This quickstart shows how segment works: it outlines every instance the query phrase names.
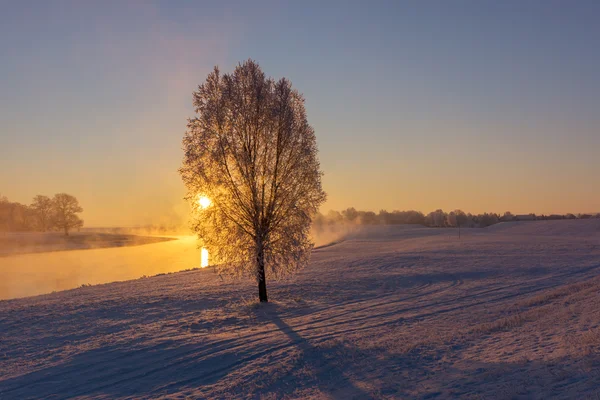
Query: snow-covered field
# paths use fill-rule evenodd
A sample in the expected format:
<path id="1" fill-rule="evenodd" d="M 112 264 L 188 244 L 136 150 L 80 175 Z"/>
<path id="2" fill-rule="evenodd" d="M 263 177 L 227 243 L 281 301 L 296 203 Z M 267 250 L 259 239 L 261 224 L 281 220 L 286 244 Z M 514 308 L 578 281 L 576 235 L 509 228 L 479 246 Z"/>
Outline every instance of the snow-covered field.
<path id="1" fill-rule="evenodd" d="M 370 228 L 340 243 L 315 250 L 310 266 L 288 282 L 268 282 L 271 304 L 257 306 L 254 282 L 224 282 L 210 270 L 193 271 L 83 288 L 41 296 L 0 302 L 0 399 L 88 397 L 95 398 L 340 398 L 599 398 L 600 387 L 600 220 L 507 223 L 486 229 L 465 230 L 459 242 L 456 230 L 394 226 Z"/>

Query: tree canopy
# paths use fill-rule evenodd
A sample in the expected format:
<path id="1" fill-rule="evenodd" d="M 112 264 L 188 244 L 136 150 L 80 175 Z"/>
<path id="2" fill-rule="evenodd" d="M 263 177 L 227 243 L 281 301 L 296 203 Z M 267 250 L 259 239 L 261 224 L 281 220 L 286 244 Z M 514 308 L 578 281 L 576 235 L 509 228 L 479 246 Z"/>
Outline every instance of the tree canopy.
<path id="1" fill-rule="evenodd" d="M 194 211 L 193 228 L 198 234 L 202 246 L 208 248 L 212 262 L 221 273 L 234 275 L 249 274 L 256 277 L 259 285 L 259 299 L 267 302 L 266 285 L 266 273 L 279 277 L 306 265 L 313 245 L 310 239 L 310 224 L 326 196 L 322 188 L 315 133 L 308 123 L 302 95 L 284 78 L 277 81 L 267 77 L 256 62 L 249 60 L 239 65 L 232 74 L 222 74 L 217 67 L 193 95 L 193 103 L 197 116 L 188 121 L 188 128 L 183 140 L 184 158 L 180 173 L 188 191 L 187 197 L 192 203 Z M 202 197 L 210 199 L 210 204 L 199 202 Z"/>
<path id="2" fill-rule="evenodd" d="M 83 210 L 78 201 L 75 197 L 66 193 L 60 193 L 55 195 L 53 199 L 52 199 L 54 211 L 53 216 L 55 226 L 60 230 L 64 231 L 65 235 L 68 235 L 70 229 L 83 227 L 83 221 L 79 218 L 77 214 L 83 211 Z"/>
<path id="3" fill-rule="evenodd" d="M 77 214 L 83 211 L 78 201 L 74 196 L 64 193 L 58 193 L 53 198 L 43 195 L 36 195 L 29 206 L 21 203 L 9 201 L 5 196 L 0 196 L 0 231 L 39 231 L 44 232 L 57 229 L 63 231 L 67 236 L 70 229 L 80 229 L 83 225 L 83 220 L 80 219 Z"/>

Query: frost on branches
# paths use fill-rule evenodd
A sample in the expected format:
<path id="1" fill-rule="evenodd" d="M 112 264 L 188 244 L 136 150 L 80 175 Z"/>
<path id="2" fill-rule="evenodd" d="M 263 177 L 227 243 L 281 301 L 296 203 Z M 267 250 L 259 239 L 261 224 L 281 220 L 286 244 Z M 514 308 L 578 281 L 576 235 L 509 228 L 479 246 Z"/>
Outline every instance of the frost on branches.
<path id="1" fill-rule="evenodd" d="M 193 207 L 193 228 L 200 240 L 200 244 L 209 251 L 211 262 L 222 274 L 237 276 L 244 274 L 255 276 L 258 283 L 260 301 L 267 301 L 266 275 L 278 277 L 288 274 L 307 264 L 313 246 L 309 233 L 312 218 L 325 199 L 321 184 L 321 175 L 314 131 L 308 123 L 303 98 L 285 78 L 276 81 L 266 77 L 256 62 L 249 60 L 238 66 L 232 74 L 221 74 L 216 67 L 194 94 L 193 103 L 197 116 L 188 121 L 188 128 L 183 140 L 184 158 L 180 173 L 188 191 L 187 196 Z M 209 205 L 198 201 L 203 196 L 211 200 Z"/>

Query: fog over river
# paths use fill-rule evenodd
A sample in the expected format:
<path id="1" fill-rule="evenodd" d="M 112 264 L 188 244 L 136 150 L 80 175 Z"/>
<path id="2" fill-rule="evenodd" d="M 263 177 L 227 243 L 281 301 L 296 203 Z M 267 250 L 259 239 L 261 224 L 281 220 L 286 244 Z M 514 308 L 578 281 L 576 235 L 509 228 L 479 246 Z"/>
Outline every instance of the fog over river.
<path id="1" fill-rule="evenodd" d="M 85 284 L 98 284 L 139 278 L 145 275 L 150 276 L 162 273 L 175 272 L 200 266 L 200 250 L 196 247 L 196 236 L 183 236 L 174 240 L 137 246 L 82 250 L 63 251 L 28 254 L 0 257 L 0 299 L 6 299 L 36 295 L 75 288 Z"/>

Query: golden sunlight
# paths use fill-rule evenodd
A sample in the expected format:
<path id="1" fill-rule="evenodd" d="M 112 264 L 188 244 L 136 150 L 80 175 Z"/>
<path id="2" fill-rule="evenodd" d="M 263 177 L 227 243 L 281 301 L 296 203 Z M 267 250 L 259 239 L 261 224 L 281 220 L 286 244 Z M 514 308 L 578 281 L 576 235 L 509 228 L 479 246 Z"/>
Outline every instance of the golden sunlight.
<path id="1" fill-rule="evenodd" d="M 204 209 L 210 206 L 211 202 L 211 200 L 207 197 L 202 195 L 198 195 L 198 203 L 201 209 Z"/>
<path id="2" fill-rule="evenodd" d="M 202 248 L 201 251 L 201 268 L 204 268 L 208 266 L 209 264 L 209 254 L 207 249 L 206 248 Z"/>

